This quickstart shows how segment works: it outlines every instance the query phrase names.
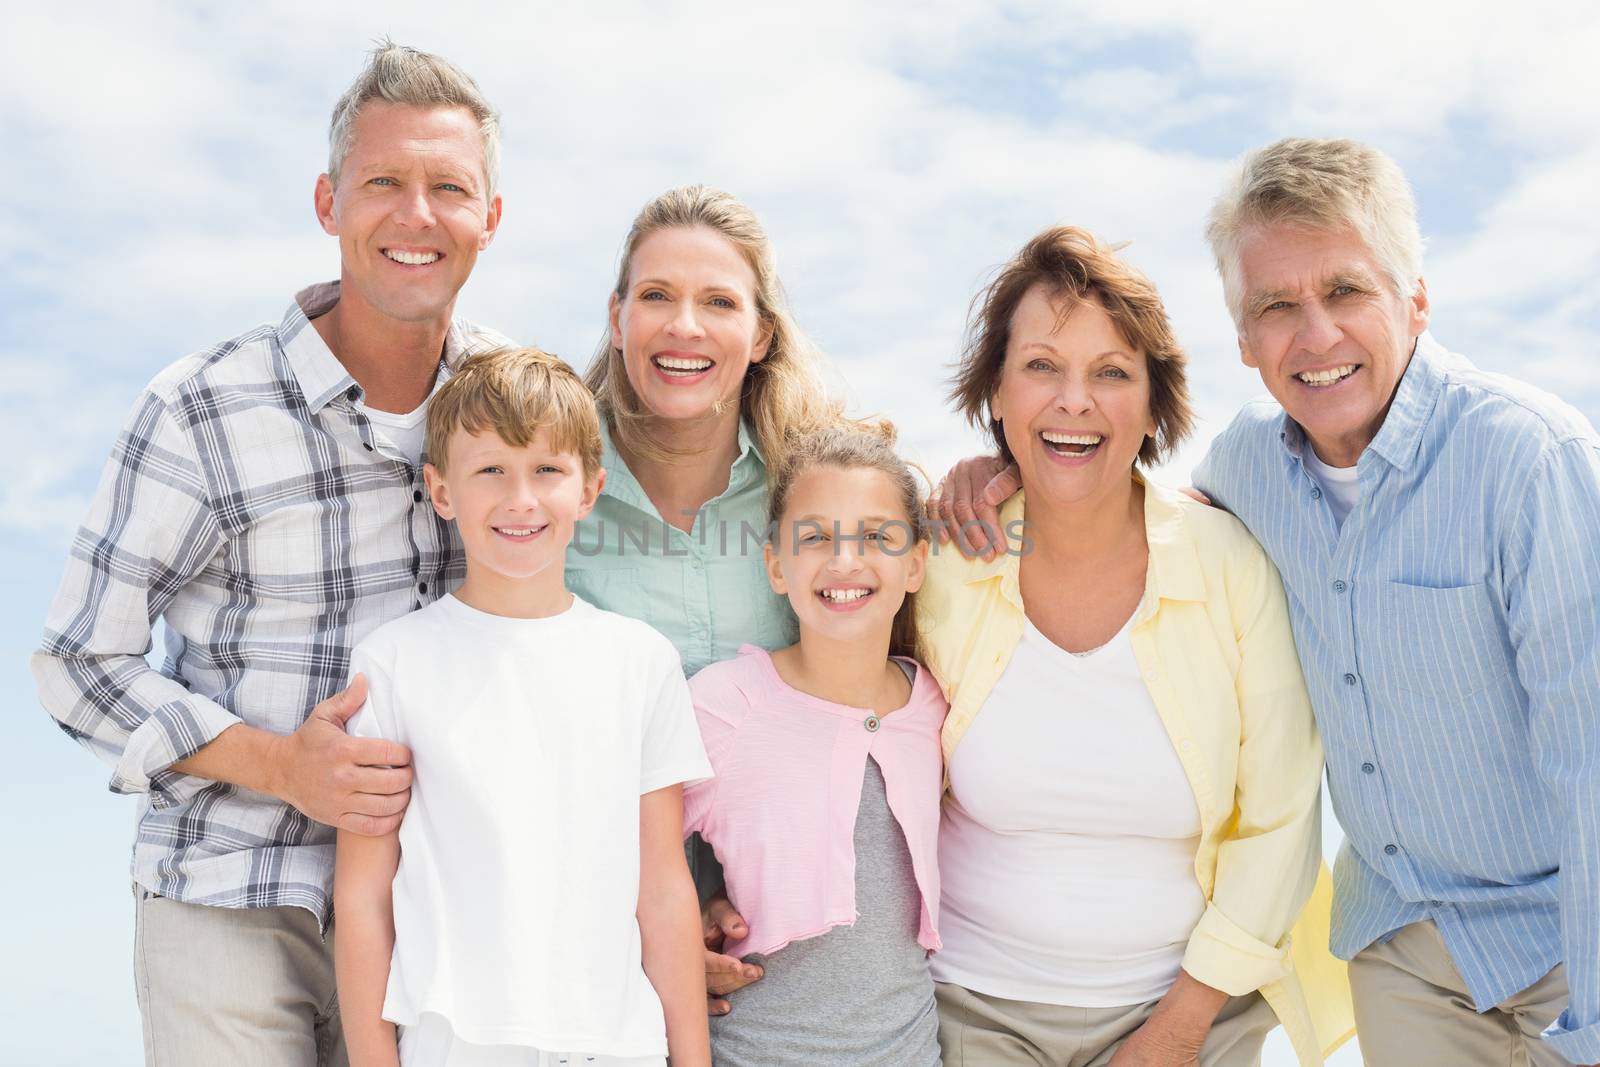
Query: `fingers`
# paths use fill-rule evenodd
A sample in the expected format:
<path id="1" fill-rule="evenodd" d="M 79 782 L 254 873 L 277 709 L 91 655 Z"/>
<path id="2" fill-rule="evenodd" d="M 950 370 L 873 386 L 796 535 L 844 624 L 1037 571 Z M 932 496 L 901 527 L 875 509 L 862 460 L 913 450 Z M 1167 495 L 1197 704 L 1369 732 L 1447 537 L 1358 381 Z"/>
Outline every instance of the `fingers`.
<path id="1" fill-rule="evenodd" d="M 1015 464 L 1010 464 L 996 474 L 987 484 L 982 493 L 983 502 L 995 509 L 995 525 L 998 530 L 998 508 L 1022 487 L 1019 467 Z"/>
<path id="2" fill-rule="evenodd" d="M 344 806 L 349 810 L 344 814 L 382 818 L 403 814 L 409 802 L 410 789 L 394 793 L 381 794 L 360 792 L 351 794 L 346 800 Z"/>
<path id="3" fill-rule="evenodd" d="M 371 837 L 383 837 L 398 830 L 403 815 L 373 816 L 360 814 L 351 812 L 341 816 L 335 825 L 339 829 L 362 836 Z"/>
<path id="4" fill-rule="evenodd" d="M 707 1012 L 708 1016 L 720 1016 L 728 1014 L 731 1010 L 731 1006 L 728 1001 L 718 998 L 708 997 L 707 1002 Z"/>
<path id="5" fill-rule="evenodd" d="M 358 672 L 348 686 L 319 704 L 313 710 L 312 714 L 328 718 L 342 726 L 362 707 L 366 700 L 368 685 L 365 675 Z"/>
<path id="6" fill-rule="evenodd" d="M 705 955 L 706 985 L 708 994 L 720 997 L 744 987 L 761 978 L 765 971 L 758 965 L 745 963 L 734 957 L 708 950 Z"/>
<path id="7" fill-rule="evenodd" d="M 742 917 L 727 898 L 719 896 L 708 902 L 703 918 L 707 927 L 705 932 L 709 943 L 711 936 L 716 936 L 721 940 L 738 940 L 748 936 L 748 927 Z"/>
<path id="8" fill-rule="evenodd" d="M 407 747 L 395 741 L 378 738 L 352 738 L 348 749 L 350 762 L 363 767 L 396 768 L 409 768 L 411 761 L 411 753 Z"/>
<path id="9" fill-rule="evenodd" d="M 341 774 L 339 784 L 347 789 L 352 794 L 393 795 L 406 791 L 412 786 L 414 777 L 409 767 L 395 768 L 367 767 L 356 767 L 347 777 Z"/>
<path id="10" fill-rule="evenodd" d="M 1213 504 L 1209 497 L 1193 486 L 1189 486 L 1180 490 L 1181 492 L 1200 503 L 1209 506 Z"/>

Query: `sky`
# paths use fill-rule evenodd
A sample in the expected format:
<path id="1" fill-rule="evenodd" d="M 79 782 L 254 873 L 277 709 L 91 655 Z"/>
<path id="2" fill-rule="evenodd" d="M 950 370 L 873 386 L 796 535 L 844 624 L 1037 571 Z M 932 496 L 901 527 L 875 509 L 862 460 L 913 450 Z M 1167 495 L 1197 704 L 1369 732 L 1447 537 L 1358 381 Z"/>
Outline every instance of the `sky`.
<path id="1" fill-rule="evenodd" d="M 0 233 L 0 449 L 13 463 L 0 485 L 0 546 L 12 562 L 0 628 L 0 740 L 11 764 L 0 798 L 16 814 L 0 911 L 0 1024 L 19 1063 L 120 1065 L 140 1062 L 127 865 L 136 802 L 107 793 L 104 767 L 65 738 L 38 707 L 26 662 L 109 445 L 142 385 L 172 359 L 281 316 L 297 288 L 337 275 L 337 249 L 310 211 L 331 108 L 378 35 L 449 56 L 474 75 L 503 114 L 505 222 L 457 305 L 464 315 L 585 365 L 600 338 L 619 245 L 636 209 L 666 187 L 698 180 L 734 191 L 764 218 L 798 319 L 830 356 L 833 380 L 855 410 L 893 417 L 907 452 L 936 474 L 981 446 L 943 399 L 971 298 L 995 268 L 1039 229 L 1071 222 L 1113 241 L 1158 284 L 1188 354 L 1199 431 L 1157 477 L 1177 486 L 1260 380 L 1242 365 L 1202 235 L 1202 219 L 1233 158 L 1286 135 L 1359 137 L 1392 154 L 1414 183 L 1425 237 L 1434 336 L 1487 369 L 1521 376 L 1600 418 L 1600 212 L 1600 122 L 1594 121 L 1600 17 L 1593 3 L 1197 4 L 1165 1 L 754 5 L 655 3 L 390 4 L 335 11 L 325 4 L 264 0 L 247 6 L 7 5 L 0 55 L 0 129 L 10 169 Z M 1276 1038 L 1266 1063 L 1292 1062 Z M 1360 1063 L 1352 1046 L 1333 1062 Z"/>

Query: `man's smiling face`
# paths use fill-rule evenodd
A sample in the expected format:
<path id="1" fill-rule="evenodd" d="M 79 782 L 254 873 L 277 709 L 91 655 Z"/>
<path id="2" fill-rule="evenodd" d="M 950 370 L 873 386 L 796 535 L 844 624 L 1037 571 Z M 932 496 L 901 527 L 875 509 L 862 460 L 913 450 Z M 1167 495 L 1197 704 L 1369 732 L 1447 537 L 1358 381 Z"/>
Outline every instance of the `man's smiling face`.
<path id="1" fill-rule="evenodd" d="M 1335 466 L 1351 466 L 1379 431 L 1417 338 L 1428 326 L 1428 297 L 1420 278 L 1413 296 L 1399 296 L 1366 243 L 1353 230 L 1321 230 L 1290 223 L 1272 223 L 1249 230 L 1240 245 L 1239 263 L 1244 299 L 1239 341 L 1243 363 L 1259 371 L 1268 390 L 1307 434 L 1319 457 Z"/>
<path id="2" fill-rule="evenodd" d="M 500 198 L 488 196 L 482 131 L 469 110 L 459 107 L 419 107 L 372 100 L 363 107 L 353 123 L 350 148 L 341 165 L 336 187 L 325 174 L 317 181 L 316 206 L 324 230 L 339 237 L 342 263 L 342 301 L 360 300 L 382 316 L 401 322 L 448 320 L 457 293 L 470 274 L 478 254 L 490 244 L 500 219 Z"/>

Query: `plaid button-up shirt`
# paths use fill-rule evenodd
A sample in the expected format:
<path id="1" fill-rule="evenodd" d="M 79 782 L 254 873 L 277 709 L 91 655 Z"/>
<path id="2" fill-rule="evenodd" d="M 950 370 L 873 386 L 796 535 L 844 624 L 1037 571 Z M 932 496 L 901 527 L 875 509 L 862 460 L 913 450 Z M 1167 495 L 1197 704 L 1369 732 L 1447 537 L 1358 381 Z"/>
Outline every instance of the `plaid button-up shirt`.
<path id="1" fill-rule="evenodd" d="M 146 388 L 116 442 L 86 521 L 77 535 L 32 668 L 44 703 L 61 727 L 112 767 L 110 789 L 143 797 L 132 862 L 135 882 L 168 898 L 222 907 L 302 906 L 328 921 L 335 833 L 273 797 L 171 769 L 237 722 L 285 735 L 300 726 L 312 707 L 345 685 L 350 649 L 375 628 L 455 588 L 465 570 L 454 530 L 433 513 L 417 468 L 376 433 L 357 405 L 363 392 L 308 321 L 338 302 L 338 284 L 304 289 L 277 326 L 263 326 L 171 365 Z M 440 374 L 468 355 L 507 343 L 500 335 L 457 320 L 446 338 Z M 159 671 L 146 663 L 157 617 L 165 622 L 165 663 Z"/>

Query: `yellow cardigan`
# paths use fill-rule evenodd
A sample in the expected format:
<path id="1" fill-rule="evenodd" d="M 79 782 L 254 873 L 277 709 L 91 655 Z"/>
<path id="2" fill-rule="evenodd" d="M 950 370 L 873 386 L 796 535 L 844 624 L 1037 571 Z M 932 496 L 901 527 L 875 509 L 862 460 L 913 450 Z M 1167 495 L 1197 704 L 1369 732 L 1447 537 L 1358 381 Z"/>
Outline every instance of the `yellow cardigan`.
<path id="1" fill-rule="evenodd" d="M 1280 578 L 1262 550 L 1236 518 L 1153 484 L 1145 484 L 1145 519 L 1149 556 L 1146 591 L 1130 632 L 1137 663 L 1198 802 L 1202 831 L 1194 871 L 1208 902 L 1187 946 L 1182 966 L 1193 978 L 1235 996 L 1259 989 L 1282 1023 L 1302 1065 L 1317 1064 L 1353 1034 L 1353 1016 L 1344 965 L 1327 951 L 1332 882 L 1320 858 L 1320 787 L 1323 755 L 1293 641 Z M 1022 635 L 1025 615 L 1019 587 L 1019 553 L 1025 549 L 1024 494 L 1019 491 L 1001 509 L 1011 551 L 991 562 L 965 559 L 948 544 L 932 556 L 916 608 L 925 657 L 951 704 L 942 737 L 946 764 L 1003 672 Z"/>

